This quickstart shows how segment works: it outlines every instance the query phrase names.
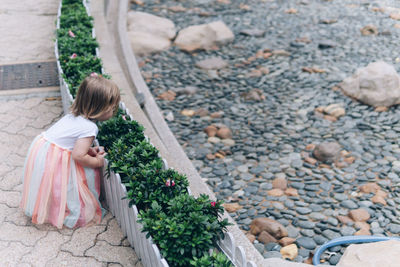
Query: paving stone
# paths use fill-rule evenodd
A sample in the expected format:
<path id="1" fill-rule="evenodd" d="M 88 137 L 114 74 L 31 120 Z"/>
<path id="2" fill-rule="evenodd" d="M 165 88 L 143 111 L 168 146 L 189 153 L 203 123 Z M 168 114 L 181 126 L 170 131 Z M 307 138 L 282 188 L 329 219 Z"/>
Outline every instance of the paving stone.
<path id="1" fill-rule="evenodd" d="M 14 153 L 13 153 L 9 155 L 7 159 L 8 164 L 10 164 L 16 167 L 23 167 L 24 165 L 25 160 L 25 156 L 21 156 Z"/>
<path id="2" fill-rule="evenodd" d="M 9 247 L 10 242 L 6 241 L 1 241 L 0 239 L 0 251 L 8 247 Z"/>
<path id="3" fill-rule="evenodd" d="M 38 129 L 28 126 L 24 128 L 23 132 L 21 132 L 21 134 L 31 139 L 31 141 L 39 134 L 44 130 L 42 129 Z"/>
<path id="4" fill-rule="evenodd" d="M 14 162 L 12 162 L 8 161 L 9 157 L 14 153 L 14 149 L 8 145 L 7 146 L 3 145 L 2 146 L 2 153 L 0 155 L 0 161 L 5 162 L 8 166 L 12 167 L 10 166 L 14 167 Z M 0 138 L 2 137 L 0 134 Z"/>
<path id="5" fill-rule="evenodd" d="M 105 230 L 105 226 L 99 225 L 95 225 L 93 226 L 81 228 L 76 229 L 73 234 L 70 241 L 65 243 L 61 247 L 62 250 L 70 252 L 72 255 L 77 256 L 84 256 L 85 251 L 91 247 L 95 244 L 95 240 L 97 235 Z"/>
<path id="6" fill-rule="evenodd" d="M 35 110 L 35 107 L 39 106 L 43 101 L 44 103 L 44 98 L 38 97 L 31 97 L 33 98 L 28 98 L 22 101 L 22 105 L 21 103 L 20 108 L 24 110 L 28 110 L 30 111 Z M 27 113 L 29 113 L 28 111 Z M 24 113 L 25 115 L 25 112 Z"/>
<path id="7" fill-rule="evenodd" d="M 75 230 L 76 229 L 72 229 L 65 227 L 61 228 L 63 229 L 57 229 L 57 230 L 60 234 L 65 235 L 72 236 Z"/>
<path id="8" fill-rule="evenodd" d="M 47 233 L 42 231 L 40 231 L 33 227 L 25 226 L 18 226 L 8 222 L 3 222 L 0 226 L 0 240 L 5 241 L 19 241 L 26 246 L 34 246 L 38 240 L 39 240 L 44 237 Z"/>
<path id="9" fill-rule="evenodd" d="M 23 168 L 21 167 L 17 167 L 19 168 L 16 168 L 12 171 L 9 172 L 0 178 L 0 190 L 9 191 L 14 189 L 15 187 L 16 186 L 21 183 L 21 177 L 23 172 Z"/>
<path id="10" fill-rule="evenodd" d="M 32 225 L 30 217 L 26 216 L 20 208 L 8 208 L 10 211 L 9 215 L 6 216 L 5 221 L 12 223 L 19 226 L 25 226 Z M 0 208 L 1 210 L 1 206 Z"/>
<path id="11" fill-rule="evenodd" d="M 48 261 L 46 266 L 64 266 L 68 267 L 73 266 L 82 266 L 99 267 L 103 267 L 104 263 L 100 262 L 95 259 L 91 257 L 76 257 L 71 254 L 71 253 L 63 251 L 60 251 L 56 257 Z M 103 252 L 106 253 L 108 252 Z"/>
<path id="12" fill-rule="evenodd" d="M 19 203 L 21 198 L 21 193 L 17 191 L 1 191 L 0 196 L 0 204 L 5 204 L 10 207 L 19 207 Z"/>
<path id="13" fill-rule="evenodd" d="M 31 121 L 31 119 L 21 117 L 16 120 L 15 120 L 6 127 L 1 130 L 3 131 L 7 132 L 5 133 L 16 134 L 22 131 Z"/>
<path id="14" fill-rule="evenodd" d="M 118 262 L 122 264 L 120 265 L 127 266 L 134 266 L 138 262 L 138 258 L 134 250 L 130 247 L 112 246 L 104 241 L 97 241 L 95 246 L 90 248 L 86 251 L 85 255 L 93 257 L 100 261 L 105 262 Z"/>
<path id="15" fill-rule="evenodd" d="M 2 100 L 0 107 L 0 113 L 3 114 L 11 114 L 14 112 L 7 113 L 10 111 L 14 111 L 16 106 L 18 106 L 19 102 L 15 100 L 12 100 L 4 102 Z"/>
<path id="16" fill-rule="evenodd" d="M 15 168 L 12 166 L 10 166 L 6 164 L 3 162 L 1 163 L 0 164 L 0 181 L 2 176 L 3 177 L 6 173 L 7 173 L 13 170 Z"/>
<path id="17" fill-rule="evenodd" d="M 117 220 L 114 218 L 108 222 L 107 230 L 99 235 L 97 238 L 98 240 L 102 240 L 107 242 L 111 245 L 115 245 L 116 246 L 121 245 L 121 243 L 124 238 L 124 236 L 120 228 L 119 227 Z"/>
<path id="18" fill-rule="evenodd" d="M 114 218 L 111 212 L 107 211 L 103 218 L 102 219 L 100 223 L 100 225 L 104 225 L 107 226 L 110 221 L 114 219 Z M 103 202 L 102 205 L 104 204 Z"/>
<path id="19" fill-rule="evenodd" d="M 10 242 L 7 247 L 4 247 L 0 246 L 0 266 L 21 266 L 21 261 L 27 253 L 29 253 L 32 249 L 32 247 L 26 246 L 23 244 L 19 242 Z"/>
<path id="20" fill-rule="evenodd" d="M 37 242 L 29 255 L 24 256 L 24 261 L 32 264 L 35 266 L 45 266 L 46 262 L 56 257 L 58 255 L 54 251 L 59 251 L 62 244 L 71 238 L 68 236 L 64 236 L 55 231 L 51 232 L 48 232 L 46 236 Z"/>
<path id="21" fill-rule="evenodd" d="M 8 216 L 14 212 L 16 210 L 12 208 L 11 208 L 4 204 L 0 204 L 0 223 L 2 223 L 6 218 Z M 0 193 L 1 195 L 1 190 Z"/>
<path id="22" fill-rule="evenodd" d="M 50 113 L 47 113 L 47 116 L 40 116 L 30 121 L 25 125 L 28 126 L 38 129 L 45 129 L 49 127 L 53 123 L 54 119 L 54 114 Z"/>

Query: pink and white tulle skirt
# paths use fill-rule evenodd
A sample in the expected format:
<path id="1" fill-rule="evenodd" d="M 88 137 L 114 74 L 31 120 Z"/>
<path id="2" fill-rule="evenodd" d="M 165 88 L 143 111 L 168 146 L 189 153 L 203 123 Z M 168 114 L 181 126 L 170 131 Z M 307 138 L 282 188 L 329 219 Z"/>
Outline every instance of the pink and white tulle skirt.
<path id="1" fill-rule="evenodd" d="M 35 138 L 30 147 L 25 162 L 23 177 L 23 191 L 21 203 L 21 207 L 24 211 L 26 215 L 32 217 L 32 222 L 36 224 L 50 223 L 58 228 L 65 226 L 70 228 L 83 226 L 100 222 L 103 214 L 103 210 L 99 201 L 100 189 L 100 174 L 98 169 L 87 168 L 83 167 L 72 159 L 72 151 L 60 147 L 48 141 L 41 135 Z"/>

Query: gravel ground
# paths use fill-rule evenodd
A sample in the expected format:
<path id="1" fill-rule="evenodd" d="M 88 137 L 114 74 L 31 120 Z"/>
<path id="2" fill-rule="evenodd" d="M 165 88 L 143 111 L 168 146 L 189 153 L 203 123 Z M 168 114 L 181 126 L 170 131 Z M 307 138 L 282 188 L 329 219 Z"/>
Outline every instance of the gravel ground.
<path id="1" fill-rule="evenodd" d="M 389 7 L 400 8 L 399 1 L 334 0 L 330 1 L 317 0 L 279 1 L 268 0 L 252 1 L 230 0 L 229 4 L 210 0 L 164 1 L 160 2 L 149 0 L 142 6 L 132 4 L 132 9 L 171 19 L 179 30 L 188 26 L 223 20 L 236 36 L 234 41 L 215 50 L 186 53 L 173 46 L 165 52 L 142 58 L 142 73 L 155 97 L 174 88 L 192 86 L 195 94 L 178 96 L 172 101 L 158 99 L 158 105 L 169 120 L 168 124 L 192 161 L 218 197 L 228 202 L 237 202 L 242 208 L 230 214 L 244 231 L 248 231 L 250 224 L 255 217 L 268 217 L 278 221 L 286 227 L 300 249 L 295 261 L 305 261 L 318 246 L 335 237 L 354 234 L 360 228 L 352 222 L 344 224 L 337 219 L 337 215 L 347 215 L 350 210 L 362 207 L 370 214 L 369 224 L 373 235 L 395 235 L 400 233 L 400 185 L 399 106 L 392 107 L 386 112 L 377 112 L 371 107 L 352 100 L 333 87 L 357 69 L 377 60 L 384 60 L 400 71 L 398 48 L 400 37 L 400 22 L 389 17 Z M 333 165 L 315 164 L 304 161 L 310 154 L 309 145 L 328 141 L 338 142 L 348 158 L 354 157 L 354 162 L 344 163 L 339 167 Z M 211 124 L 228 126 L 232 131 L 234 142 L 210 141 L 203 130 Z M 315 108 L 336 103 L 342 104 L 347 113 L 334 122 L 324 119 L 315 112 Z M 271 196 L 268 192 L 273 188 L 272 180 L 283 176 L 288 182 L 288 187 L 297 189 L 298 196 Z M 376 182 L 387 195 L 386 204 L 375 203 L 370 199 L 374 194 L 360 193 L 359 186 L 368 182 Z M 228 63 L 228 67 L 218 71 L 207 71 L 197 68 L 194 63 L 213 56 L 220 57 Z M 279 257 L 280 244 L 275 243 L 264 245 L 255 241 L 255 247 L 266 257 Z M 183 109 L 196 110 L 201 108 L 222 114 L 218 119 L 210 116 L 185 116 L 180 113 Z M 267 58 L 256 57 L 257 51 L 270 52 L 284 49 L 288 55 L 274 55 Z M 363 36 L 359 30 L 367 25 L 374 25 L 379 32 L 375 35 Z M 257 88 L 260 100 L 246 100 L 246 93 Z M 339 253 L 325 262 L 338 263 L 343 248 L 337 247 L 331 250 Z M 257 36 L 243 34 L 244 29 L 265 32 Z M 171 11 L 171 7 L 180 5 L 186 9 L 185 13 Z M 320 73 L 303 72 L 304 67 L 325 71 Z M 268 74 L 261 74 L 259 70 L 268 70 Z"/>

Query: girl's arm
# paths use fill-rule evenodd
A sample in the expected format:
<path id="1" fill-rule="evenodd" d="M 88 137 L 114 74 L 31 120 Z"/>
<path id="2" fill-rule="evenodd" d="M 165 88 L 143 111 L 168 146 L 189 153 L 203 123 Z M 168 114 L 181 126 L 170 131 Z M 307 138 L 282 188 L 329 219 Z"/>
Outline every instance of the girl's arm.
<path id="1" fill-rule="evenodd" d="M 96 156 L 91 156 L 88 154 L 92 143 L 93 143 L 94 137 L 84 137 L 86 138 L 81 138 L 77 140 L 74 146 L 72 153 L 72 158 L 84 167 L 97 168 L 102 167 L 104 164 L 104 159 L 105 153 L 101 154 L 102 153 L 97 153 Z"/>

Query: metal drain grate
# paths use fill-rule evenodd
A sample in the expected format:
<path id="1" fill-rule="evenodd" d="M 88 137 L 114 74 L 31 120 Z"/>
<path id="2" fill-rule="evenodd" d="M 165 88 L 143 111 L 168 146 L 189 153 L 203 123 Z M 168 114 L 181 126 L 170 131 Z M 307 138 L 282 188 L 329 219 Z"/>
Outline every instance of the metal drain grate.
<path id="1" fill-rule="evenodd" d="M 16 89 L 31 88 L 46 87 L 59 86 L 59 80 L 58 75 L 57 64 L 54 60 L 54 62 L 42 62 L 21 64 L 9 65 L 0 65 L 0 90 L 7 90 Z"/>

